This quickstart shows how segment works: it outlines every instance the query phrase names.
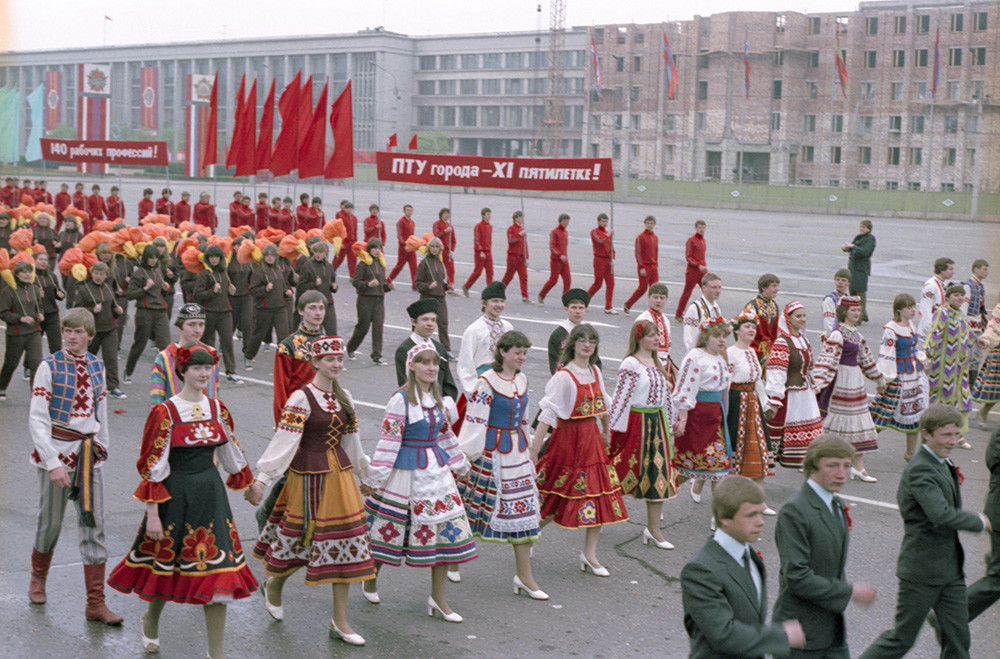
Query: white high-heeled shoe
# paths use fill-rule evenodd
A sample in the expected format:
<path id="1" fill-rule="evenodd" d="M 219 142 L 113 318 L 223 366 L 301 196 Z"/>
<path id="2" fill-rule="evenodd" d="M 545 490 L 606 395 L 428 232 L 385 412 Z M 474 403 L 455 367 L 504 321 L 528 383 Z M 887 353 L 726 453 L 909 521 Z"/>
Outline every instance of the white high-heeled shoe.
<path id="1" fill-rule="evenodd" d="M 866 471 L 858 470 L 852 467 L 851 470 L 851 480 L 859 480 L 863 482 L 870 483 L 877 482 L 877 478 L 869 475 Z"/>
<path id="2" fill-rule="evenodd" d="M 150 638 L 144 635 L 144 628 L 145 614 L 143 614 L 140 619 L 140 633 L 142 646 L 144 651 L 152 653 L 159 652 L 159 638 Z"/>
<path id="3" fill-rule="evenodd" d="M 447 572 L 447 578 L 450 582 L 457 583 L 461 583 L 461 572 L 457 569 L 453 571 L 449 569 Z"/>
<path id="4" fill-rule="evenodd" d="M 365 639 L 360 635 L 356 633 L 346 633 L 342 631 L 337 627 L 335 622 L 331 618 L 330 623 L 329 638 L 334 639 L 339 638 L 349 645 L 357 646 L 361 646 L 365 645 Z"/>
<path id="5" fill-rule="evenodd" d="M 546 592 L 541 590 L 533 590 L 529 588 L 520 580 L 519 576 L 514 575 L 513 580 L 515 595 L 519 595 L 522 590 L 532 599 L 539 600 L 548 600 L 549 596 Z"/>
<path id="6" fill-rule="evenodd" d="M 461 623 L 463 620 L 462 616 L 454 612 L 449 613 L 445 613 L 441 607 L 437 603 L 432 596 L 429 596 L 427 600 L 427 609 L 429 617 L 434 617 L 435 612 L 440 613 L 443 619 L 448 622 L 457 623 Z"/>
<path id="7" fill-rule="evenodd" d="M 644 546 L 651 542 L 658 548 L 668 550 L 674 549 L 674 545 L 671 543 L 665 540 L 661 542 L 656 540 L 647 528 L 643 528 L 642 541 Z"/>
<path id="8" fill-rule="evenodd" d="M 689 494 L 692 500 L 696 503 L 701 503 L 702 499 L 701 493 L 696 493 L 694 489 L 694 485 L 695 481 L 691 480 L 691 487 L 689 490 Z"/>
<path id="9" fill-rule="evenodd" d="M 370 592 L 365 589 L 362 584 L 362 594 L 365 599 L 369 602 L 373 604 L 380 604 L 380 597 L 377 591 Z"/>
<path id="10" fill-rule="evenodd" d="M 264 599 L 265 608 L 274 620 L 279 621 L 283 621 L 283 605 L 274 605 L 269 601 L 267 591 L 273 577 L 268 577 L 265 580 L 260 590 Z"/>
<path id="11" fill-rule="evenodd" d="M 582 551 L 579 556 L 580 571 L 586 572 L 588 568 L 595 576 L 604 577 L 610 577 L 610 572 L 603 566 L 596 567 L 592 564 L 589 561 Z"/>

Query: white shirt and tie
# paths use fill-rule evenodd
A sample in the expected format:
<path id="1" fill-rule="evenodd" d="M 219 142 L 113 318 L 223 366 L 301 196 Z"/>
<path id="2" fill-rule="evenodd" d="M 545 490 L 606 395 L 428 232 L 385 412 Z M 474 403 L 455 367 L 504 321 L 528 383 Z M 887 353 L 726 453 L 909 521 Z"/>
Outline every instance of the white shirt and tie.
<path id="1" fill-rule="evenodd" d="M 748 543 L 743 543 L 738 541 L 721 529 L 716 529 L 713 539 L 740 565 L 749 572 L 756 591 L 758 604 L 760 603 L 762 588 L 762 577 L 757 566 L 752 560 L 750 556 L 750 547 Z"/>

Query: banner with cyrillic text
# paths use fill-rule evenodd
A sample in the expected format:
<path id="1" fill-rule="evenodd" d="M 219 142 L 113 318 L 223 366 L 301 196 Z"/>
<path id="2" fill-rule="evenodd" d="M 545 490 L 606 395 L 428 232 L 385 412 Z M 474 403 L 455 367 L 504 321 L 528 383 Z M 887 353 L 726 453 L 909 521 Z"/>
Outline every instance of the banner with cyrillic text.
<path id="1" fill-rule="evenodd" d="M 41 138 L 43 160 L 83 164 L 88 163 L 129 165 L 156 165 L 165 166 L 169 163 L 166 141 L 118 141 L 72 140 Z"/>
<path id="2" fill-rule="evenodd" d="M 614 191 L 614 183 L 611 158 L 513 158 L 378 152 L 376 156 L 378 180 L 431 185 L 554 191 Z"/>

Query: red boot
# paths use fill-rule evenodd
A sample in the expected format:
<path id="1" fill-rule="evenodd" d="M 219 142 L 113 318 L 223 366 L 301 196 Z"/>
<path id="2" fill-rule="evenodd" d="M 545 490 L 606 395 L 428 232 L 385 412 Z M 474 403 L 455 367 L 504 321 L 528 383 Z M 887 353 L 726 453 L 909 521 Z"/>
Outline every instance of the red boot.
<path id="1" fill-rule="evenodd" d="M 105 605 L 104 582 L 106 564 L 83 564 L 87 594 L 87 600 L 85 614 L 87 619 L 98 621 L 108 625 L 119 625 L 123 622 L 123 618 L 109 610 Z"/>
<path id="2" fill-rule="evenodd" d="M 46 603 L 45 585 L 51 562 L 53 556 L 53 552 L 44 553 L 40 552 L 33 548 L 31 559 L 31 576 L 28 595 L 32 604 L 42 604 Z"/>

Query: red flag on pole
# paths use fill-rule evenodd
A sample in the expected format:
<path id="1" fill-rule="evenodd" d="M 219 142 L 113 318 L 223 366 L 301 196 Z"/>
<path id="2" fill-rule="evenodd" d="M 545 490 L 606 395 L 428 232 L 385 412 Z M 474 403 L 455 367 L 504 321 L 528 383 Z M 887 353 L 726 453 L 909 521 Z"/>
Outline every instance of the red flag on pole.
<path id="1" fill-rule="evenodd" d="M 282 93 L 279 102 L 278 107 L 282 122 L 280 131 L 275 142 L 269 168 L 273 176 L 281 176 L 287 174 L 296 167 L 298 138 L 299 100 L 301 85 L 301 73 L 297 73 L 294 79 L 286 87 Z"/>
<path id="2" fill-rule="evenodd" d="M 325 168 L 324 178 L 331 179 L 353 178 L 353 135 L 352 90 L 350 79 L 345 88 L 333 104 L 331 109 L 330 122 L 332 128 L 334 144 L 334 151 Z"/>
<path id="3" fill-rule="evenodd" d="M 202 166 L 206 167 L 218 163 L 217 126 L 218 100 L 218 75 L 214 77 L 210 98 L 209 109 L 209 116 L 205 132 L 204 149 L 202 161 Z"/>
<path id="4" fill-rule="evenodd" d="M 297 146 L 301 149 L 302 141 L 306 132 L 309 128 L 312 122 L 313 114 L 313 100 L 312 93 L 313 83 L 311 75 L 301 87 L 299 99 L 298 140 Z"/>
<path id="5" fill-rule="evenodd" d="M 409 142 L 408 147 L 409 151 L 416 151 L 418 147 L 418 137 L 415 133 Z"/>
<path id="6" fill-rule="evenodd" d="M 263 107 L 259 133 L 255 147 L 255 170 L 260 171 L 269 169 L 271 158 L 271 151 L 273 136 L 274 105 L 275 99 L 275 82 L 272 78 L 271 86 Z"/>
<path id="7" fill-rule="evenodd" d="M 243 123 L 245 119 L 244 112 L 245 86 L 245 80 L 246 74 L 244 73 L 237 91 L 233 130 L 232 136 L 226 156 L 225 164 L 227 168 L 233 167 L 236 163 L 239 152 L 242 147 L 242 141 L 244 130 Z"/>
<path id="8" fill-rule="evenodd" d="M 663 54 L 665 66 L 667 90 L 666 91 L 668 99 L 674 99 L 676 93 L 678 82 L 678 74 L 674 55 L 665 31 L 662 32 L 663 42 Z"/>
<path id="9" fill-rule="evenodd" d="M 257 84 L 255 79 L 243 104 L 243 119 L 242 124 L 243 128 L 240 143 L 240 149 L 235 160 L 235 176 L 247 176 L 255 174 L 256 170 L 255 160 L 256 144 L 256 118 Z"/>
<path id="10" fill-rule="evenodd" d="M 839 32 L 835 34 L 836 38 L 836 45 L 835 62 L 836 70 L 838 75 L 843 97 L 846 98 L 846 86 L 848 82 L 848 74 L 842 53 L 839 41 Z"/>
<path id="11" fill-rule="evenodd" d="M 398 142 L 397 133 L 392 133 L 388 139 L 387 148 L 392 148 L 398 146 Z"/>
<path id="12" fill-rule="evenodd" d="M 322 90 L 311 118 L 311 122 L 303 136 L 299 154 L 298 177 L 303 178 L 323 175 L 324 171 L 325 147 L 325 141 L 326 129 L 325 125 L 328 90 L 328 82 Z"/>

